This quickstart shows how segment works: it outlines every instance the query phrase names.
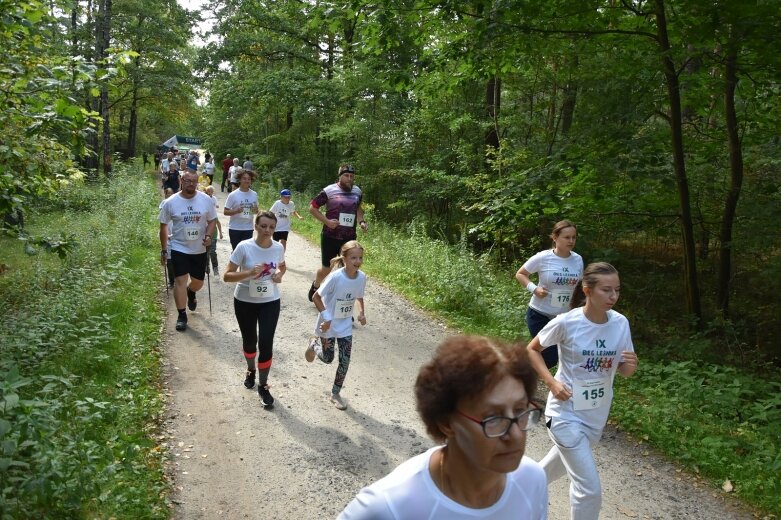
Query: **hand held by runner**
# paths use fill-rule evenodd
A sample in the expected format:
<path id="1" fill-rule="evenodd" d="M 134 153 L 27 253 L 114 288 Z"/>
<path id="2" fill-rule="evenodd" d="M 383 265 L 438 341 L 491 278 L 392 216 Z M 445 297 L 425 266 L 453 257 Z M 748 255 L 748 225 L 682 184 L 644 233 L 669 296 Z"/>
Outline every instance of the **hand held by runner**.
<path id="1" fill-rule="evenodd" d="M 618 367 L 618 372 L 623 376 L 627 377 L 633 375 L 637 368 L 638 364 L 638 358 L 636 352 L 624 351 L 621 354 L 621 360 Z"/>
<path id="2" fill-rule="evenodd" d="M 559 381 L 554 379 L 553 383 L 549 384 L 549 389 L 556 398 L 562 401 L 569 400 L 572 396 L 571 390 L 567 388 L 564 384 Z"/>
<path id="3" fill-rule="evenodd" d="M 277 283 L 281 283 L 283 275 L 283 273 L 279 271 L 277 271 L 277 272 L 273 274 L 271 278 L 273 282 Z"/>
<path id="4" fill-rule="evenodd" d="M 547 289 L 543 286 L 539 285 L 535 288 L 534 292 L 534 296 L 535 295 L 539 297 L 542 298 L 546 297 L 549 293 Z"/>
<path id="5" fill-rule="evenodd" d="M 325 225 L 330 229 L 336 229 L 339 225 L 339 221 L 335 219 L 330 219 L 325 222 Z"/>
<path id="6" fill-rule="evenodd" d="M 364 326 L 367 324 L 367 320 L 364 314 L 362 313 L 358 315 L 358 320 L 361 325 Z"/>
<path id="7" fill-rule="evenodd" d="M 319 329 L 321 333 L 325 333 L 329 330 L 331 325 L 331 321 L 329 319 L 328 321 L 324 321 L 320 324 Z"/>

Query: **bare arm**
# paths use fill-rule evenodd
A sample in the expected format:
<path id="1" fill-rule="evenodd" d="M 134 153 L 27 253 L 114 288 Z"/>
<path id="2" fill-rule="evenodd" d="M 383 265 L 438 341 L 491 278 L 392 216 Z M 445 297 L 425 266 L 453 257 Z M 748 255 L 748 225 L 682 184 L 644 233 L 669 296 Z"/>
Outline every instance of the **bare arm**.
<path id="1" fill-rule="evenodd" d="M 315 207 L 314 205 L 310 204 L 309 211 L 312 216 L 319 221 L 324 225 L 331 229 L 335 229 L 339 224 L 338 220 L 332 219 L 327 219 L 325 215 L 320 212 L 319 208 Z"/>
<path id="2" fill-rule="evenodd" d="M 283 262 L 277 266 L 277 270 L 273 276 L 272 274 L 272 281 L 276 283 L 281 283 L 283 277 L 286 272 L 286 264 Z"/>
<path id="3" fill-rule="evenodd" d="M 362 230 L 365 232 L 368 230 L 368 226 L 364 219 L 364 212 L 361 205 L 359 205 L 357 211 L 357 216 L 359 224 Z"/>
<path id="4" fill-rule="evenodd" d="M 622 359 L 618 366 L 617 371 L 621 376 L 627 377 L 632 376 L 635 372 L 637 368 L 638 364 L 638 358 L 635 352 L 623 351 L 621 354 Z"/>
<path id="5" fill-rule="evenodd" d="M 522 266 L 517 272 L 515 276 L 516 280 L 524 287 L 528 287 L 530 283 L 533 283 L 529 277 L 531 273 L 530 273 Z M 534 290 L 533 294 L 539 297 L 545 297 L 548 293 L 547 289 L 541 286 L 537 286 Z"/>
<path id="6" fill-rule="evenodd" d="M 160 223 L 159 238 L 161 245 L 161 263 L 165 264 L 167 258 L 168 232 L 168 226 L 164 223 Z"/>
<path id="7" fill-rule="evenodd" d="M 323 333 L 330 329 L 331 321 L 331 317 L 325 315 L 325 306 L 321 296 L 316 291 L 313 297 L 313 302 L 318 311 L 321 313 L 321 317 L 323 320 L 320 325 L 320 332 Z"/>
<path id="8" fill-rule="evenodd" d="M 557 399 L 564 401 L 570 399 L 572 395 L 571 390 L 567 388 L 564 384 L 554 378 L 547 367 L 541 353 L 543 348 L 538 337 L 534 337 L 527 346 L 527 351 L 529 355 L 529 359 L 532 366 L 538 374 L 540 378 L 546 385 Z"/>
<path id="9" fill-rule="evenodd" d="M 365 326 L 367 322 L 365 315 L 365 311 L 364 300 L 363 298 L 357 298 L 357 299 L 359 310 L 358 320 L 360 324 Z"/>

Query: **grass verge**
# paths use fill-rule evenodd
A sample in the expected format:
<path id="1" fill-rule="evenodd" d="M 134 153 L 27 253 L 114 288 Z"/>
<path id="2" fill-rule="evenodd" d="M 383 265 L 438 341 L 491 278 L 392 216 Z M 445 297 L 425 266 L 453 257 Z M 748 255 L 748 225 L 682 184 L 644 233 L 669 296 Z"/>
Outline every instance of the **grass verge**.
<path id="1" fill-rule="evenodd" d="M 162 309 L 157 301 L 161 275 L 155 242 L 156 189 L 137 167 L 119 166 L 110 182 L 92 186 L 74 186 L 64 191 L 55 203 L 39 208 L 27 227 L 31 233 L 56 237 L 69 245 L 70 252 L 64 259 L 42 252 L 29 256 L 18 241 L 0 238 L 0 252 L 7 271 L 0 277 L 0 300 L 5 310 L 0 329 L 0 438 L 0 510 L 5 518 L 168 518 L 167 485 L 164 476 L 162 456 L 152 438 L 162 411 L 159 384 L 159 338 Z"/>

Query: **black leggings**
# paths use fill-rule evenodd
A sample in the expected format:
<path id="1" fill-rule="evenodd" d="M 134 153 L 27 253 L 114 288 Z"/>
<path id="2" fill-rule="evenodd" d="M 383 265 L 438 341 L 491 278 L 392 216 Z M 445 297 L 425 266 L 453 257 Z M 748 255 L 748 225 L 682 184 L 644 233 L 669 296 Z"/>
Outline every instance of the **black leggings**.
<path id="1" fill-rule="evenodd" d="M 236 317 L 242 336 L 242 345 L 245 358 L 255 357 L 257 352 L 257 367 L 262 370 L 270 368 L 272 360 L 274 335 L 280 312 L 281 305 L 279 299 L 262 303 L 248 303 L 234 298 L 234 308 Z"/>

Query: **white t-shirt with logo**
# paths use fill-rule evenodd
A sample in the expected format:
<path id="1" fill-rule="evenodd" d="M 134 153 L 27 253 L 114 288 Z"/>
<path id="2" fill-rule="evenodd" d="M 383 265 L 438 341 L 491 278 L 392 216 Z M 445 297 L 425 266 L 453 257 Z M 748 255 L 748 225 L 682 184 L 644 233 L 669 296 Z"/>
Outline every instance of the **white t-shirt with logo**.
<path id="1" fill-rule="evenodd" d="M 625 316 L 613 310 L 608 310 L 606 323 L 598 324 L 591 322 L 584 314 L 582 306 L 554 318 L 539 332 L 538 337 L 543 347 L 558 345 L 559 361 L 555 378 L 572 390 L 572 397 L 564 402 L 556 398 L 549 391 L 545 415 L 580 422 L 596 430 L 602 430 L 607 420 L 613 396 L 613 381 L 618 365 L 621 361 L 621 353 L 625 351 L 634 352 L 629 323 Z"/>
<path id="2" fill-rule="evenodd" d="M 326 311 L 330 312 L 332 318 L 329 330 L 324 333 L 320 333 L 319 326 L 323 322 L 322 313 L 319 313 L 315 324 L 314 334 L 321 337 L 332 338 L 342 338 L 352 335 L 352 320 L 354 308 L 357 298 L 363 298 L 366 280 L 366 275 L 359 270 L 354 279 L 348 277 L 343 267 L 330 273 L 318 288 L 318 293 L 322 299 Z"/>
<path id="3" fill-rule="evenodd" d="M 181 192 L 173 195 L 166 199 L 161 205 L 158 220 L 162 223 L 168 224 L 170 238 L 169 242 L 172 250 L 187 254 L 200 254 L 206 252 L 206 248 L 203 244 L 208 222 L 217 219 L 216 209 L 211 197 L 200 191 L 196 191 L 193 197 L 188 199 L 182 196 Z"/>
<path id="4" fill-rule="evenodd" d="M 291 201 L 285 204 L 280 200 L 276 200 L 269 210 L 277 216 L 277 224 L 275 230 L 278 231 L 290 231 L 291 227 L 290 220 L 295 209 L 295 204 Z"/>
<path id="5" fill-rule="evenodd" d="M 548 493 L 545 473 L 538 463 L 525 456 L 516 470 L 507 474 L 505 487 L 498 501 L 489 507 L 479 509 L 469 508 L 454 501 L 442 493 L 432 478 L 429 469 L 431 456 L 442 447 L 435 447 L 406 461 L 385 477 L 361 490 L 340 514 L 336 520 L 459 520 L 476 519 L 499 520 L 547 520 Z"/>
<path id="6" fill-rule="evenodd" d="M 547 316 L 552 317 L 568 311 L 572 293 L 578 281 L 582 278 L 583 268 L 583 260 L 579 254 L 572 252 L 569 257 L 565 258 L 558 257 L 551 249 L 536 254 L 521 266 L 530 274 L 537 273 L 539 278 L 538 285 L 546 288 L 549 294 L 542 298 L 532 294 L 529 306 L 533 309 Z"/>
<path id="7" fill-rule="evenodd" d="M 231 210 L 241 208 L 242 212 L 229 216 L 228 229 L 247 231 L 248 230 L 254 230 L 254 219 L 255 215 L 252 211 L 253 206 L 258 206 L 258 197 L 256 192 L 250 189 L 246 193 L 239 189 L 231 192 L 226 199 L 224 207 Z"/>
<path id="8" fill-rule="evenodd" d="M 240 301 L 251 303 L 264 303 L 280 299 L 280 294 L 277 283 L 273 282 L 271 278 L 285 261 L 284 256 L 284 248 L 280 243 L 275 241 L 267 248 L 259 247 L 254 238 L 241 241 L 230 256 L 230 261 L 239 267 L 240 271 L 250 271 L 255 265 L 260 264 L 264 266 L 264 270 L 259 277 L 243 280 L 237 283 L 233 296 Z"/>

